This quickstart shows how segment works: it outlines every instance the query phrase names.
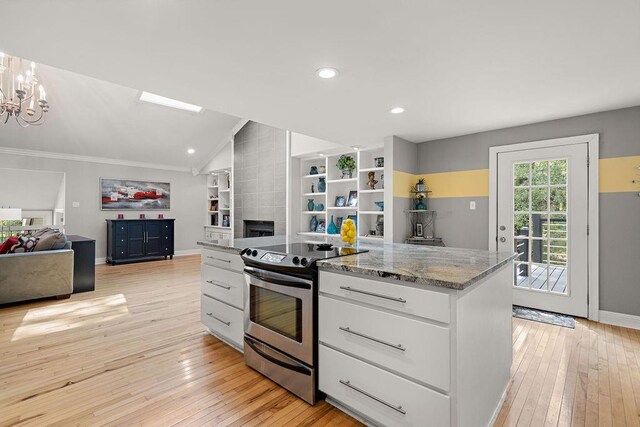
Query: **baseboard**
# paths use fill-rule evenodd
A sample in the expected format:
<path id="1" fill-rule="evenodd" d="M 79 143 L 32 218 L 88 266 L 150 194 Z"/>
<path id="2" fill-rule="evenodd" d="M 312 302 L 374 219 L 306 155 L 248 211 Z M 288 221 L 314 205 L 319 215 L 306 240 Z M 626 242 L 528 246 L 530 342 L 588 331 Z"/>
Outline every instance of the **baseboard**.
<path id="1" fill-rule="evenodd" d="M 506 385 L 498 404 L 487 426 L 490 427 L 494 425 L 506 399 L 508 389 L 511 382 L 511 380 L 509 380 Z"/>
<path id="2" fill-rule="evenodd" d="M 183 250 L 175 251 L 175 252 L 174 256 L 181 256 L 200 255 L 201 253 L 201 249 L 190 249 L 188 250 Z M 106 262 L 106 257 L 101 257 L 103 258 L 96 258 L 95 260 L 95 264 L 98 265 L 105 264 Z"/>
<path id="3" fill-rule="evenodd" d="M 618 326 L 640 330 L 640 316 L 631 315 L 627 314 L 605 311 L 600 310 L 599 313 L 600 322 L 603 323 Z"/>

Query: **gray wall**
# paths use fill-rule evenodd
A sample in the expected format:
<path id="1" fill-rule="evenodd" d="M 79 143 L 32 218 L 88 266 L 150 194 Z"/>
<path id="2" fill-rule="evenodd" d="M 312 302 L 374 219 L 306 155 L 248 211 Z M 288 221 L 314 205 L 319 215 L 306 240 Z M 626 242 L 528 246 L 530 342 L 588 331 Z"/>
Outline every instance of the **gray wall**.
<path id="1" fill-rule="evenodd" d="M 391 161 L 385 161 L 385 188 L 392 190 L 390 192 L 385 191 L 385 198 L 388 193 L 393 200 L 391 215 L 386 215 L 385 221 L 392 224 L 393 230 L 393 242 L 404 242 L 407 237 L 412 234 L 411 225 L 408 215 L 405 210 L 413 208 L 411 199 L 399 197 L 395 197 L 393 193 L 393 171 L 396 171 L 414 174 L 418 173 L 418 145 L 395 136 L 385 141 L 385 158 Z M 385 201 L 385 205 L 389 206 L 389 202 Z M 392 179 L 388 179 L 389 175 Z"/>
<path id="2" fill-rule="evenodd" d="M 100 211 L 100 201 L 99 178 L 117 178 L 171 182 L 171 209 L 167 211 L 144 211 L 148 218 L 157 217 L 157 213 L 163 213 L 166 218 L 175 218 L 175 251 L 199 249 L 196 242 L 203 238 L 203 226 L 205 222 L 206 194 L 204 176 L 194 176 L 190 173 L 133 167 L 16 155 L 0 154 L 0 164 L 9 165 L 14 168 L 44 171 L 56 171 L 66 173 L 65 231 L 69 234 L 76 234 L 96 239 L 96 258 L 106 258 L 106 219 L 115 219 L 120 211 Z M 137 218 L 142 211 L 123 211 L 125 218 Z M 76 208 L 71 207 L 74 201 L 80 202 L 80 207 Z"/>
<path id="3" fill-rule="evenodd" d="M 419 173 L 431 173 L 489 168 L 489 147 L 531 141 L 595 133 L 600 135 L 600 157 L 604 158 L 640 155 L 640 107 L 629 108 L 551 121 L 422 143 L 418 145 Z M 638 216 L 640 211 L 640 198 L 634 193 L 600 193 L 600 309 L 640 316 L 640 221 Z M 430 200 L 430 208 L 437 210 L 436 231 L 448 246 L 476 248 L 487 248 L 488 232 L 488 197 L 483 197 L 469 198 L 443 198 Z M 476 200 L 477 210 L 469 211 L 470 200 Z"/>
<path id="4" fill-rule="evenodd" d="M 243 220 L 255 220 L 274 221 L 274 230 L 276 235 L 286 235 L 286 131 L 250 121 L 234 136 L 234 236 L 243 237 Z"/>

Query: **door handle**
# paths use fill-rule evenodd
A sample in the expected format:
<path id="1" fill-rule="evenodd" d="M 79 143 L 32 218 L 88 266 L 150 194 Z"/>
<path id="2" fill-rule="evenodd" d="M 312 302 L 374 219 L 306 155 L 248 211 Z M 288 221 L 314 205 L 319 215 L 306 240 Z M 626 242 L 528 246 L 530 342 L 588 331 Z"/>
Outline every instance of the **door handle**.
<path id="1" fill-rule="evenodd" d="M 339 383 L 355 391 L 360 393 L 365 396 L 382 404 L 402 414 L 402 415 L 406 415 L 406 411 L 401 406 L 397 406 L 387 402 L 384 400 L 362 389 L 351 384 L 350 380 L 345 380 L 339 379 Z"/>
<path id="2" fill-rule="evenodd" d="M 500 242 L 504 243 L 506 242 L 506 238 L 504 237 L 500 237 Z"/>
<path id="3" fill-rule="evenodd" d="M 406 348 L 399 344 L 393 344 L 367 335 L 362 333 L 351 330 L 349 327 L 344 327 L 340 326 L 338 329 L 348 333 L 376 342 L 400 351 L 406 351 Z"/>
<path id="4" fill-rule="evenodd" d="M 352 288 L 348 286 L 340 286 L 340 290 L 341 289 L 348 291 L 367 295 L 385 299 L 399 302 L 404 303 L 408 302 L 404 299 L 399 297 L 394 297 L 376 293 L 371 292 L 358 289 Z"/>
<path id="5" fill-rule="evenodd" d="M 231 286 L 226 285 L 222 283 L 212 280 L 207 280 L 206 282 L 213 285 L 229 290 L 231 289 Z"/>
<path id="6" fill-rule="evenodd" d="M 231 322 L 229 321 L 225 321 L 217 317 L 211 313 L 206 313 L 207 315 L 208 316 L 226 325 L 226 326 L 230 326 Z"/>

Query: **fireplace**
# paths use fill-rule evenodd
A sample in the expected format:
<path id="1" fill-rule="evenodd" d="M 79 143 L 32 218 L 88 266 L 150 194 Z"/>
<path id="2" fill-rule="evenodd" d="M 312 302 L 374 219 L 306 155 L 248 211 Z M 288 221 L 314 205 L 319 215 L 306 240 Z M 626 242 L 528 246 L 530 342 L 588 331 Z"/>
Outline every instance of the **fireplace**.
<path id="1" fill-rule="evenodd" d="M 247 238 L 252 237 L 274 236 L 274 221 L 266 221 L 244 220 L 244 230 L 243 237 Z"/>

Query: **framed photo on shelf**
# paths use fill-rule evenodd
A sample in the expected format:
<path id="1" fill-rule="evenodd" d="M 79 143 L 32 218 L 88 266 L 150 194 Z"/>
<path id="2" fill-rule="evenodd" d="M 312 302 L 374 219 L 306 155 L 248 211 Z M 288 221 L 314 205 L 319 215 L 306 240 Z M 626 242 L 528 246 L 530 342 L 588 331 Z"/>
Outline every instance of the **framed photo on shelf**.
<path id="1" fill-rule="evenodd" d="M 423 226 L 423 224 L 421 223 L 417 223 L 416 226 L 416 237 L 420 237 L 420 238 L 424 237 Z"/>
<path id="2" fill-rule="evenodd" d="M 356 191 L 350 191 L 347 203 L 347 206 L 352 207 L 357 207 L 358 201 L 358 192 Z"/>
<path id="3" fill-rule="evenodd" d="M 319 233 L 323 233 L 326 232 L 326 220 L 319 220 L 318 223 L 317 227 L 315 231 Z"/>
<path id="4" fill-rule="evenodd" d="M 352 220 L 356 226 L 357 229 L 358 224 L 357 219 L 357 215 L 348 215 L 347 218 Z"/>
<path id="5" fill-rule="evenodd" d="M 344 196 L 337 196 L 335 202 L 335 206 L 338 207 L 344 207 L 346 204 L 346 200 Z"/>
<path id="6" fill-rule="evenodd" d="M 337 217 L 336 219 L 336 223 L 335 223 L 338 230 L 340 230 L 343 222 L 344 217 Z"/>

